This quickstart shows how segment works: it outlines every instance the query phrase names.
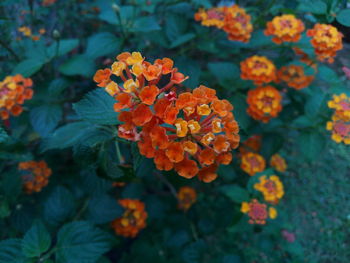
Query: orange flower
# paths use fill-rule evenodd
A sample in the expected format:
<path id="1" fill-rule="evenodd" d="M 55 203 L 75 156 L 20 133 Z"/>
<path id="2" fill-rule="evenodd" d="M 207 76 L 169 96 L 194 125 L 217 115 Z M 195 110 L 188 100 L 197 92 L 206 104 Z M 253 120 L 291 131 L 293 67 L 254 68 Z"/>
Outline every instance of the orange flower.
<path id="1" fill-rule="evenodd" d="M 114 109 L 116 112 L 120 112 L 123 109 L 128 108 L 132 106 L 132 96 L 130 94 L 126 93 L 119 93 L 118 95 L 117 93 L 116 99 L 118 102 L 114 104 Z"/>
<path id="2" fill-rule="evenodd" d="M 105 69 L 101 69 L 96 72 L 93 78 L 93 79 L 97 84 L 98 82 L 97 86 L 102 87 L 106 87 L 109 82 L 111 81 L 110 77 L 112 73 L 113 72 L 109 69 L 107 68 Z"/>
<path id="3" fill-rule="evenodd" d="M 231 163 L 232 159 L 232 154 L 227 152 L 228 153 L 222 153 L 217 156 L 216 161 L 218 164 L 222 164 L 227 165 Z"/>
<path id="4" fill-rule="evenodd" d="M 250 137 L 247 140 L 242 143 L 239 149 L 239 152 L 242 154 L 249 152 L 255 152 L 255 153 L 259 152 L 259 151 L 261 147 L 261 139 L 262 139 L 260 135 L 254 135 Z"/>
<path id="5" fill-rule="evenodd" d="M 199 162 L 203 165 L 210 165 L 214 163 L 215 161 L 216 156 L 214 150 L 213 150 L 210 148 L 205 148 L 204 150 L 200 151 L 198 158 Z"/>
<path id="6" fill-rule="evenodd" d="M 217 177 L 218 176 L 216 172 L 217 170 L 217 166 L 218 165 L 214 164 L 213 165 L 201 168 L 199 172 L 198 173 L 198 179 L 206 183 L 209 183 L 215 180 Z"/>
<path id="7" fill-rule="evenodd" d="M 146 66 L 144 70 L 143 71 L 143 75 L 147 81 L 150 81 L 158 79 L 162 72 L 162 68 L 161 66 L 156 64 L 157 65 L 150 65 Z"/>
<path id="8" fill-rule="evenodd" d="M 184 177 L 189 179 L 197 175 L 199 170 L 197 165 L 195 161 L 185 158 L 183 160 L 174 164 L 175 170 L 180 176 Z"/>
<path id="9" fill-rule="evenodd" d="M 199 9 L 197 13 L 195 13 L 194 17 L 196 21 L 200 21 L 203 26 L 214 26 L 218 28 L 222 28 L 224 25 L 224 8 L 222 7 L 216 7 L 208 10 L 200 9 Z"/>
<path id="10" fill-rule="evenodd" d="M 120 235 L 125 237 L 134 238 L 140 231 L 146 227 L 147 212 L 145 210 L 145 204 L 138 200 L 126 199 L 122 199 L 117 201 L 125 210 L 123 214 L 120 218 L 115 219 L 111 224 L 112 227 L 117 235 Z"/>
<path id="11" fill-rule="evenodd" d="M 266 204 L 259 203 L 257 199 L 252 199 L 249 203 L 245 202 L 242 203 L 241 208 L 241 212 L 244 213 L 248 214 L 249 218 L 249 223 L 252 224 L 258 224 L 262 225 L 266 223 L 267 218 L 275 219 L 277 215 L 277 212 L 275 208 L 271 207 L 268 210 Z"/>
<path id="12" fill-rule="evenodd" d="M 307 30 L 307 36 L 312 37 L 311 41 L 310 41 L 315 50 L 317 57 L 320 61 L 328 61 L 329 63 L 333 63 L 336 52 L 343 48 L 342 42 L 343 34 L 338 31 L 336 27 L 326 24 L 316 24 L 313 29 Z"/>
<path id="13" fill-rule="evenodd" d="M 262 175 L 264 176 L 259 177 L 259 182 L 254 184 L 254 189 L 258 190 L 259 191 L 263 194 L 265 201 L 274 204 L 278 204 L 279 200 L 283 197 L 284 193 L 284 189 L 283 185 L 278 176 L 274 175 L 268 176 Z"/>
<path id="14" fill-rule="evenodd" d="M 350 142 L 350 119 L 345 119 L 341 117 L 340 117 L 336 114 L 334 114 L 331 121 L 327 122 L 327 127 L 326 125 L 327 130 L 331 131 L 332 133 L 332 137 L 331 135 L 332 140 L 336 142 L 336 143 L 340 143 L 342 142 L 349 146 Z"/>
<path id="15" fill-rule="evenodd" d="M 271 118 L 277 117 L 278 113 L 282 110 L 282 104 L 281 106 L 282 97 L 277 89 L 271 86 L 267 86 L 263 87 L 259 87 L 253 90 L 249 90 L 247 98 L 247 102 L 249 106 L 247 112 L 250 116 L 256 120 L 260 120 L 265 123 L 270 121 Z"/>
<path id="16" fill-rule="evenodd" d="M 185 80 L 189 78 L 190 77 L 183 75 L 185 74 L 180 73 L 177 68 L 174 68 L 171 73 L 171 77 L 170 79 L 172 83 L 176 84 L 180 84 L 185 81 Z"/>
<path id="17" fill-rule="evenodd" d="M 0 113 L 1 113 L 0 117 L 4 120 L 9 118 L 10 114 L 14 116 L 20 115 L 23 111 L 22 104 L 27 100 L 31 99 L 33 95 L 33 91 L 31 88 L 32 84 L 33 84 L 31 79 L 27 79 L 20 75 L 13 76 L 7 76 L 4 80 L 0 82 Z"/>
<path id="18" fill-rule="evenodd" d="M 173 68 L 174 62 L 169 58 L 164 58 L 162 59 L 156 59 L 154 63 L 156 65 L 157 65 L 161 66 L 162 70 L 162 74 L 167 74 L 171 73 Z"/>
<path id="19" fill-rule="evenodd" d="M 241 160 L 241 169 L 247 173 L 251 176 L 255 175 L 257 173 L 264 171 L 266 166 L 266 163 L 263 157 L 260 155 L 256 153 L 249 152 L 244 154 L 243 153 Z"/>
<path id="20" fill-rule="evenodd" d="M 303 22 L 295 17 L 294 15 L 288 14 L 283 15 L 274 17 L 272 21 L 267 22 L 267 27 L 264 32 L 266 36 L 273 35 L 273 40 L 276 44 L 280 44 L 283 42 L 297 42 L 301 39 L 301 34 L 305 28 Z"/>
<path id="21" fill-rule="evenodd" d="M 157 150 L 155 153 L 154 159 L 154 163 L 155 163 L 158 170 L 163 170 L 168 171 L 172 169 L 173 169 L 174 165 L 173 162 L 171 162 L 163 150 Z"/>
<path id="22" fill-rule="evenodd" d="M 286 83 L 288 86 L 298 90 L 308 87 L 314 79 L 314 76 L 306 76 L 304 73 L 304 69 L 302 66 L 292 65 L 288 65 L 290 66 L 285 66 L 280 69 L 277 73 L 278 79 L 278 81 L 282 81 Z"/>
<path id="23" fill-rule="evenodd" d="M 194 188 L 187 186 L 185 186 L 180 188 L 177 194 L 178 204 L 179 209 L 186 211 L 196 202 L 197 196 L 196 192 Z"/>
<path id="24" fill-rule="evenodd" d="M 163 127 L 159 126 L 154 126 L 149 134 L 152 140 L 152 144 L 154 148 L 158 147 L 160 149 L 165 149 L 168 147 L 169 143 L 169 139 L 166 133 L 166 129 Z M 145 131 L 142 132 L 145 134 L 146 137 L 147 132 Z"/>
<path id="25" fill-rule="evenodd" d="M 260 85 L 264 83 L 268 83 L 276 80 L 276 70 L 275 66 L 270 60 L 263 56 L 259 56 L 255 55 L 255 56 L 250 57 L 240 63 L 241 71 L 241 79 L 252 80 L 256 85 Z"/>
<path id="26" fill-rule="evenodd" d="M 153 105 L 154 102 L 156 98 L 159 93 L 159 89 L 154 85 L 150 85 L 152 86 L 147 86 L 143 88 L 139 95 L 140 98 L 142 102 L 148 105 Z"/>
<path id="27" fill-rule="evenodd" d="M 23 186 L 24 190 L 27 194 L 31 194 L 34 192 L 40 192 L 44 186 L 45 187 L 48 183 L 48 179 L 52 173 L 51 169 L 48 167 L 45 161 L 29 161 L 25 162 L 20 162 L 18 166 L 18 171 L 19 169 L 22 173 Z"/>
<path id="28" fill-rule="evenodd" d="M 270 160 L 270 165 L 277 171 L 281 172 L 285 172 L 287 168 L 287 166 L 286 162 L 284 158 L 278 154 L 273 154 Z"/>
<path id="29" fill-rule="evenodd" d="M 182 144 L 179 142 L 171 142 L 168 146 L 166 150 L 166 155 L 170 160 L 171 161 L 175 163 L 181 162 L 184 158 L 184 150 Z"/>

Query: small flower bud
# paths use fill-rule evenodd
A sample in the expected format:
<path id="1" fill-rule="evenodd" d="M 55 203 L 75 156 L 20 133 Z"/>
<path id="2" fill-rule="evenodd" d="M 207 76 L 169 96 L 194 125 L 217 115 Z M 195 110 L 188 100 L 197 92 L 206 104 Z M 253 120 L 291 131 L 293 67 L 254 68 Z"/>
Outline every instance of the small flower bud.
<path id="1" fill-rule="evenodd" d="M 60 37 L 60 32 L 59 31 L 55 29 L 53 32 L 53 38 L 55 39 L 59 39 Z"/>
<path id="2" fill-rule="evenodd" d="M 112 4 L 112 8 L 115 12 L 119 13 L 120 11 L 120 7 L 116 4 Z"/>

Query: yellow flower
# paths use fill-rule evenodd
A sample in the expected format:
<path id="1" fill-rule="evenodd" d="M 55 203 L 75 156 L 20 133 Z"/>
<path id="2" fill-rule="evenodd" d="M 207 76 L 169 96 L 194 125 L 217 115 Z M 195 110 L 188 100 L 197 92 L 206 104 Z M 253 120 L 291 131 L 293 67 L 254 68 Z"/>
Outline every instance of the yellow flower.
<path id="1" fill-rule="evenodd" d="M 144 59 L 141 54 L 140 52 L 132 52 L 131 56 L 126 59 L 127 64 L 130 65 L 139 64 L 137 63 L 142 63 L 142 62 Z"/>
<path id="2" fill-rule="evenodd" d="M 271 219 L 275 219 L 277 216 L 277 211 L 274 207 L 270 207 L 269 210 L 269 216 Z"/>
<path id="3" fill-rule="evenodd" d="M 117 61 L 118 62 L 114 62 L 111 67 L 112 69 L 112 73 L 117 76 L 121 76 L 122 72 L 126 69 L 126 67 L 125 63 Z"/>
<path id="4" fill-rule="evenodd" d="M 184 120 L 180 118 L 176 120 L 174 126 L 175 124 L 177 136 L 180 137 L 184 137 L 186 136 L 188 131 L 187 122 Z"/>
<path id="5" fill-rule="evenodd" d="M 191 134 L 195 134 L 199 132 L 201 128 L 200 124 L 197 121 L 191 120 L 188 123 L 188 127 L 190 130 Z"/>
<path id="6" fill-rule="evenodd" d="M 139 86 L 139 82 L 137 79 L 136 82 L 132 79 L 128 79 L 128 80 L 124 82 L 124 88 L 126 93 L 130 93 L 135 91 Z"/>

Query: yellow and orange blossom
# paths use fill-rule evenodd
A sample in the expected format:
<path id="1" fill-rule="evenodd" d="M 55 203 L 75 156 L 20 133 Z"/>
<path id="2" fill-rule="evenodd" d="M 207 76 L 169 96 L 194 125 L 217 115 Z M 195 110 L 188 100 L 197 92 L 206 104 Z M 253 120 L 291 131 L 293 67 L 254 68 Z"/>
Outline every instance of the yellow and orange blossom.
<path id="1" fill-rule="evenodd" d="M 259 201 L 255 199 L 253 199 L 249 202 L 243 202 L 241 205 L 241 212 L 249 215 L 249 223 L 252 224 L 258 224 L 262 225 L 266 223 L 267 218 L 274 219 L 277 217 L 277 210 L 273 207 L 271 207 L 267 208 L 267 204 L 259 203 Z"/>
<path id="2" fill-rule="evenodd" d="M 276 171 L 281 172 L 285 172 L 287 168 L 287 166 L 286 162 L 284 158 L 278 154 L 273 154 L 270 160 L 270 166 L 272 166 Z"/>
<path id="3" fill-rule="evenodd" d="M 259 56 L 255 55 L 246 59 L 240 63 L 241 73 L 241 78 L 247 80 L 251 80 L 253 81 L 255 85 L 262 85 L 262 84 L 271 82 L 276 80 L 276 68 L 272 61 L 263 56 Z"/>
<path id="4" fill-rule="evenodd" d="M 249 152 L 243 154 L 241 160 L 241 169 L 247 173 L 251 176 L 255 175 L 257 173 L 264 171 L 266 166 L 266 162 L 264 158 L 260 155 L 256 153 Z"/>
<path id="5" fill-rule="evenodd" d="M 197 198 L 197 194 L 194 188 L 187 186 L 185 186 L 180 188 L 177 194 L 178 201 L 178 205 L 179 209 L 186 211 L 195 203 Z"/>
<path id="6" fill-rule="evenodd" d="M 268 176 L 262 175 L 264 176 L 259 177 L 259 182 L 255 184 L 254 183 L 254 188 L 262 193 L 264 197 L 265 201 L 273 204 L 277 204 L 284 194 L 284 190 L 283 185 L 278 176 L 274 175 Z"/>

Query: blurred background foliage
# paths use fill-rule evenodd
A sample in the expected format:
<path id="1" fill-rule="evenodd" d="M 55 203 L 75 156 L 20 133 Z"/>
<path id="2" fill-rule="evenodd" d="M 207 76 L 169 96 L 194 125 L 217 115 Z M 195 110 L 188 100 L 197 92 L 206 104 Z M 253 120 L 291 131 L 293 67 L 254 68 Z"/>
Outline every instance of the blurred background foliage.
<path id="1" fill-rule="evenodd" d="M 350 95 L 349 82 L 340 67 L 348 66 L 350 14 L 347 1 L 334 0 L 300 1 L 237 1 L 252 17 L 254 29 L 250 43 L 229 41 L 225 32 L 202 26 L 192 18 L 199 8 L 208 8 L 219 5 L 231 5 L 232 1 L 184 0 L 64 0 L 45 5 L 49 1 L 23 0 L 3 0 L 0 4 L 0 23 L 2 35 L 0 41 L 1 80 L 9 75 L 20 74 L 33 79 L 34 98 L 25 104 L 25 110 L 18 118 L 11 118 L 9 124 L 0 126 L 0 239 L 0 262 L 96 262 L 100 263 L 115 262 L 221 262 L 225 263 L 254 262 L 348 262 L 350 257 L 348 249 L 349 243 L 349 148 L 332 142 L 325 126 L 331 112 L 326 105 L 332 94 L 346 93 Z M 239 159 L 235 158 L 231 165 L 219 168 L 219 179 L 210 184 L 186 180 L 169 171 L 160 175 L 155 171 L 153 163 L 139 154 L 137 148 L 117 137 L 117 114 L 113 110 L 114 99 L 97 86 L 92 80 L 96 70 L 110 65 L 115 56 L 124 51 L 139 51 L 150 60 L 163 57 L 172 58 L 180 71 L 191 77 L 183 85 L 192 89 L 202 84 L 215 89 L 220 96 L 229 100 L 235 107 L 234 113 L 239 124 L 242 141 L 254 134 L 262 135 L 262 154 L 267 161 L 278 151 L 287 159 L 288 169 L 281 177 L 287 192 L 278 207 L 279 217 L 263 226 L 249 225 L 240 210 L 240 203 L 255 194 L 252 185 L 255 180 L 239 169 Z M 344 34 L 344 50 L 340 52 L 334 64 L 319 64 L 315 80 L 308 88 L 298 91 L 289 89 L 280 116 L 266 124 L 255 121 L 247 115 L 246 93 L 254 84 L 240 78 L 239 62 L 255 54 L 268 56 L 278 66 L 299 63 L 289 44 L 276 46 L 263 32 L 266 22 L 283 13 L 291 13 L 303 20 L 308 29 L 318 22 L 332 24 Z M 124 239 L 114 235 L 109 223 L 124 212 L 116 202 L 116 198 L 136 198 L 145 202 L 148 214 L 147 227 L 134 239 Z M 45 159 L 53 171 L 49 184 L 39 193 L 28 195 L 22 193 L 21 173 L 16 169 L 18 162 Z M 176 189 L 189 184 L 199 193 L 197 202 L 186 214 L 179 211 L 169 183 Z M 314 52 L 304 32 L 302 39 L 295 45 L 312 57 Z M 19 31 L 19 27 L 30 27 L 31 34 L 26 36 Z M 125 187 L 113 187 L 112 182 L 127 182 Z M 163 175 L 169 180 L 164 184 Z"/>

